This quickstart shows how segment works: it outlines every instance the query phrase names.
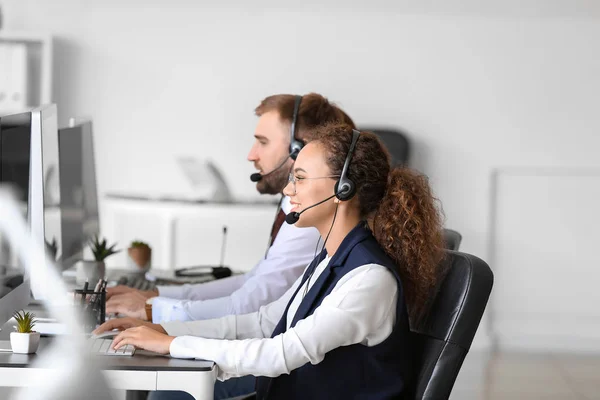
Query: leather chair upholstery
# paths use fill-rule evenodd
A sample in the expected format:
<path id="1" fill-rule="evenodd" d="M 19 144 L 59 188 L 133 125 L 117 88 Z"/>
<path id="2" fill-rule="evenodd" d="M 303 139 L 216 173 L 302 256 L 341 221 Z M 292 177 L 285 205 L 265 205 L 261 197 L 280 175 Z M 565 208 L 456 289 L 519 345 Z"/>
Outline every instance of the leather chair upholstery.
<path id="1" fill-rule="evenodd" d="M 435 297 L 427 313 L 418 326 L 412 329 L 416 355 L 414 363 L 417 375 L 409 392 L 408 399 L 429 400 L 439 400 L 448 399 L 457 376 L 475 335 L 490 295 L 493 283 L 493 273 L 487 264 L 477 257 L 464 253 L 448 251 L 445 261 L 445 275 L 440 284 Z"/>
<path id="2" fill-rule="evenodd" d="M 444 239 L 447 251 L 448 250 L 458 251 L 462 240 L 462 237 L 460 233 L 456 231 L 449 229 L 444 229 L 443 232 Z"/>
<path id="3" fill-rule="evenodd" d="M 361 128 L 361 130 L 374 133 L 380 138 L 390 153 L 392 166 L 407 165 L 410 155 L 410 144 L 406 135 L 400 131 L 389 129 L 379 129 Z"/>

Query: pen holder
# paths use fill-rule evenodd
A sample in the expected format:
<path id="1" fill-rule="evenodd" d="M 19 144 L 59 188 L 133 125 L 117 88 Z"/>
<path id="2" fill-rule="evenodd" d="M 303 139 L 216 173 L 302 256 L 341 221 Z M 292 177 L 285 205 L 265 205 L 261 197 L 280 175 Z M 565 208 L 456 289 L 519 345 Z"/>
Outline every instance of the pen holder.
<path id="1" fill-rule="evenodd" d="M 74 291 L 74 296 L 81 306 L 81 310 L 83 317 L 84 327 L 86 331 L 95 329 L 97 325 L 99 325 L 105 322 L 106 291 L 104 290 L 96 292 L 93 290 L 85 290 L 79 289 Z"/>

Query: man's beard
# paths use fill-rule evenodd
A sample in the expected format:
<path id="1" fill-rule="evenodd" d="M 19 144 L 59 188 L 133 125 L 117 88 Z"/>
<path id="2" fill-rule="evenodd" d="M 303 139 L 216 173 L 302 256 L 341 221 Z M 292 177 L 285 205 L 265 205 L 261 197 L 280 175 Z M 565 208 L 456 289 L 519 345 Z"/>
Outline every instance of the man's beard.
<path id="1" fill-rule="evenodd" d="M 289 168 L 282 167 L 269 175 L 262 178 L 256 185 L 257 191 L 262 194 L 280 194 L 283 190 L 286 185 L 289 174 Z"/>

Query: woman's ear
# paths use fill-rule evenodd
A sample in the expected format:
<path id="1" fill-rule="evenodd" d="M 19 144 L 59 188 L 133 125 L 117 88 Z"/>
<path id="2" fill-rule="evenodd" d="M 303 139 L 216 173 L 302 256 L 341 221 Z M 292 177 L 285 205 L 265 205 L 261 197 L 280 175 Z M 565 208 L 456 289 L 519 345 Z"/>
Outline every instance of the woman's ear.
<path id="1" fill-rule="evenodd" d="M 334 201 L 334 203 L 338 203 L 338 205 L 341 201 L 337 198 L 335 198 Z"/>

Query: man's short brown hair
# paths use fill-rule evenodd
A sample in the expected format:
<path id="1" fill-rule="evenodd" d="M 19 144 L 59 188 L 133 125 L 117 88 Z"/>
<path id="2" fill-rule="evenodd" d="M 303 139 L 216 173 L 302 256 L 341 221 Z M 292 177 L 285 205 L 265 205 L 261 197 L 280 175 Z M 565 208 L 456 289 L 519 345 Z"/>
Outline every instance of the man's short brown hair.
<path id="1" fill-rule="evenodd" d="M 300 105 L 297 118 L 296 134 L 296 138 L 306 142 L 306 133 L 311 130 L 319 126 L 329 123 L 343 123 L 355 128 L 353 121 L 345 112 L 322 95 L 315 93 L 310 93 L 303 96 Z M 289 94 L 278 94 L 267 97 L 263 100 L 255 110 L 256 115 L 259 116 L 271 111 L 277 111 L 282 121 L 291 124 L 292 123 L 295 99 L 295 95 Z"/>

